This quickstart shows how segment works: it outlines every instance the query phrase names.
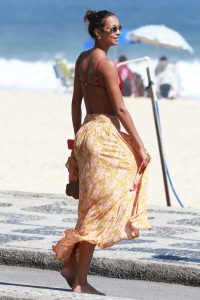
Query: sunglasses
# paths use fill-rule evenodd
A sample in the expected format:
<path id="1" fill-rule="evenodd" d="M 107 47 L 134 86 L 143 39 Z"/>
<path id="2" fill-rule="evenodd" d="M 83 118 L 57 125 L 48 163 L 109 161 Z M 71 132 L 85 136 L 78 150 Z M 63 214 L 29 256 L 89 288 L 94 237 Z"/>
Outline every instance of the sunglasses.
<path id="1" fill-rule="evenodd" d="M 119 25 L 113 25 L 113 26 L 109 28 L 105 28 L 110 30 L 108 31 L 111 33 L 116 33 L 118 29 L 120 31 L 121 31 L 123 27 L 120 23 Z"/>

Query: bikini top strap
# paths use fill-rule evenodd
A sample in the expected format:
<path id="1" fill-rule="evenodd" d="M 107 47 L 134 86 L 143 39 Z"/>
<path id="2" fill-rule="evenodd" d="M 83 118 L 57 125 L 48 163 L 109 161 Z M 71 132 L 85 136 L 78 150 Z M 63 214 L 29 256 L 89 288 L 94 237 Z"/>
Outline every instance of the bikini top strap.
<path id="1" fill-rule="evenodd" d="M 99 66 L 103 59 L 104 60 L 108 58 L 106 57 L 102 58 L 100 58 L 97 62 L 95 68 L 95 75 L 97 73 Z"/>

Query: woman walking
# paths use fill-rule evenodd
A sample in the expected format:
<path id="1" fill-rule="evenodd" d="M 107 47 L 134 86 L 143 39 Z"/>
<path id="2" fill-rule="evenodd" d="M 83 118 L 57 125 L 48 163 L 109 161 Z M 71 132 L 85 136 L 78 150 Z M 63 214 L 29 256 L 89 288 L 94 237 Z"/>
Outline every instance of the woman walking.
<path id="1" fill-rule="evenodd" d="M 117 45 L 120 33 L 122 27 L 114 13 L 105 10 L 101 11 L 94 11 L 88 10 L 83 20 L 88 23 L 88 31 L 95 41 L 93 48 L 80 54 L 77 60 L 75 68 L 74 91 L 72 101 L 72 118 L 75 136 L 73 155 L 77 161 L 80 189 L 79 194 L 78 219 L 75 230 L 70 229 L 65 231 L 65 236 L 53 248 L 57 259 L 63 262 L 64 266 L 61 272 L 74 292 L 101 294 L 87 282 L 87 275 L 95 247 L 106 248 L 121 240 L 133 239 L 139 236 L 139 229 L 146 229 L 150 228 L 147 218 L 145 199 L 146 175 L 145 170 L 151 158 L 148 154 L 135 127 L 132 119 L 123 101 L 121 92 L 122 82 L 118 74 L 115 63 L 106 57 L 109 47 Z M 81 123 L 81 104 L 83 98 L 87 114 L 83 123 Z M 120 122 L 128 133 L 120 133 Z"/>

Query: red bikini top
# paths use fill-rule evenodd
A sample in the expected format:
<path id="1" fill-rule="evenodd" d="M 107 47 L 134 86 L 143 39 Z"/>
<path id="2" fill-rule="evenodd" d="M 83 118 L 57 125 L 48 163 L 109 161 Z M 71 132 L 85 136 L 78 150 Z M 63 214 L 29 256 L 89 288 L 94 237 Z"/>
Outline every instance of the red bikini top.
<path id="1" fill-rule="evenodd" d="M 100 64 L 102 60 L 106 59 L 108 58 L 102 58 L 98 60 L 96 65 L 94 73 L 95 73 L 95 82 L 96 82 L 95 84 L 91 83 L 88 81 L 84 81 L 80 79 L 79 74 L 78 72 L 77 74 L 79 79 L 81 83 L 85 85 L 86 86 L 90 85 L 91 86 L 96 87 L 100 87 L 104 89 L 106 89 L 106 87 L 102 85 L 101 84 L 97 74 L 98 69 Z M 121 91 L 123 87 L 123 81 L 121 76 L 118 72 L 119 83 L 119 87 Z"/>
<path id="2" fill-rule="evenodd" d="M 119 87 L 121 91 L 123 88 L 123 80 L 119 72 L 118 74 L 119 82 Z"/>

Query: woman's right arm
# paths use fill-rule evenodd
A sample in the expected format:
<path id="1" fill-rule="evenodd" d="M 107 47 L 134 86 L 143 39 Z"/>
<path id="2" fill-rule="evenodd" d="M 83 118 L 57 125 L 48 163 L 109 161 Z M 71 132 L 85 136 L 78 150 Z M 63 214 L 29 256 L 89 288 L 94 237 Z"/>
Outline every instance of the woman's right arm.
<path id="1" fill-rule="evenodd" d="M 117 68 L 114 62 L 107 60 L 102 66 L 99 70 L 111 100 L 114 108 L 118 116 L 120 121 L 127 132 L 131 137 L 133 141 L 134 147 L 135 158 L 136 158 L 138 168 L 141 167 L 139 172 L 143 172 L 149 163 L 150 157 L 147 153 L 144 146 L 142 141 L 137 131 L 133 121 L 124 103 L 120 88 L 119 89 L 118 77 L 118 73 Z"/>

